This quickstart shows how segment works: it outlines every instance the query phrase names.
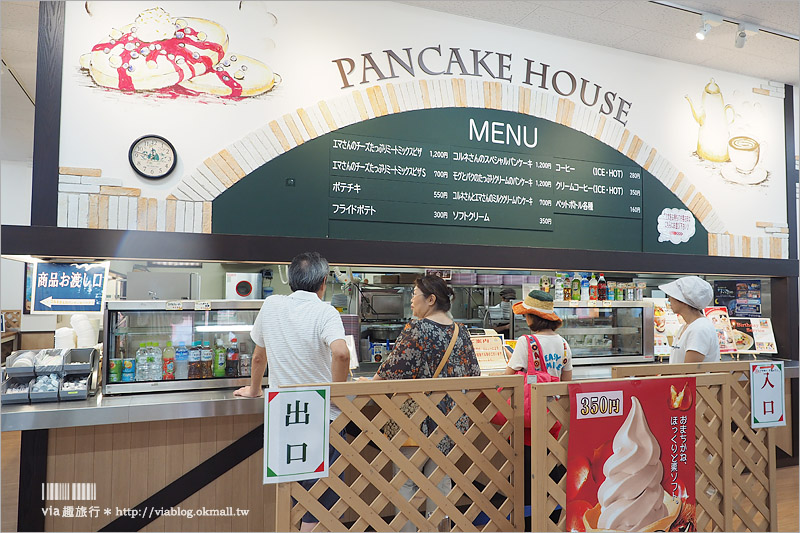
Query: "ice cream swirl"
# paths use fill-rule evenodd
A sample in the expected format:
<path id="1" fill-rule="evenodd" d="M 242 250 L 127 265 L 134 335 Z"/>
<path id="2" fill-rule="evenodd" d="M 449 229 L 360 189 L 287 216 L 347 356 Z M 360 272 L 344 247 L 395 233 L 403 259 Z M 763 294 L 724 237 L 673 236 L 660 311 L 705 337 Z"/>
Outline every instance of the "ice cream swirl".
<path id="1" fill-rule="evenodd" d="M 615 436 L 613 442 L 613 453 L 602 467 L 606 478 L 598 489 L 598 500 L 601 506 L 598 528 L 622 531 L 637 531 L 654 522 L 667 516 L 668 511 L 663 502 L 664 491 L 661 485 L 663 469 L 660 459 L 661 450 L 659 444 L 649 427 L 642 408 L 637 398 L 632 396 L 629 414 Z"/>

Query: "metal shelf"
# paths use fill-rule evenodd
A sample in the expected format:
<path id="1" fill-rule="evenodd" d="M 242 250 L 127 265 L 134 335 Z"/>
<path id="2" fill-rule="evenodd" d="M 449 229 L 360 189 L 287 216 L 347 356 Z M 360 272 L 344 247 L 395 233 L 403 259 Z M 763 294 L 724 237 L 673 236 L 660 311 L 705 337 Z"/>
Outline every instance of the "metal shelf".
<path id="1" fill-rule="evenodd" d="M 622 335 L 639 334 L 642 328 L 634 327 L 615 327 L 593 326 L 588 326 L 586 327 L 565 327 L 559 328 L 558 333 L 564 335 L 595 334 L 617 334 Z"/>

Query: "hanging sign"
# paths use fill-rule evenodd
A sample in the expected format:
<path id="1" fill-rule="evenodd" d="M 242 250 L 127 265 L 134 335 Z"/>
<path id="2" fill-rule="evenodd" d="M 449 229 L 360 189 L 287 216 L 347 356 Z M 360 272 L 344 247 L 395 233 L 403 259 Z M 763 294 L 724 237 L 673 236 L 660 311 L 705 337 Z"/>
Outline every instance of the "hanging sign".
<path id="1" fill-rule="evenodd" d="M 102 312 L 105 298 L 105 288 L 109 267 L 109 262 L 84 264 L 70 263 L 41 263 L 33 263 L 32 303 L 31 313 L 45 313 Z"/>
<path id="2" fill-rule="evenodd" d="M 783 362 L 777 361 L 767 362 L 750 362 L 751 377 L 750 381 L 751 393 L 751 427 L 756 428 L 782 426 L 786 425 L 785 416 L 784 376 L 783 367 Z"/>
<path id="3" fill-rule="evenodd" d="M 569 385 L 571 407 L 570 416 L 570 433 L 576 438 L 569 438 L 566 481 L 566 531 L 693 531 L 695 520 L 695 378 L 670 377 L 661 379 L 627 380 Z"/>
<path id="4" fill-rule="evenodd" d="M 264 462 L 263 483 L 267 484 L 323 478 L 328 476 L 329 461 L 330 389 L 329 385 L 310 388 L 268 389 L 265 396 L 264 451 Z"/>

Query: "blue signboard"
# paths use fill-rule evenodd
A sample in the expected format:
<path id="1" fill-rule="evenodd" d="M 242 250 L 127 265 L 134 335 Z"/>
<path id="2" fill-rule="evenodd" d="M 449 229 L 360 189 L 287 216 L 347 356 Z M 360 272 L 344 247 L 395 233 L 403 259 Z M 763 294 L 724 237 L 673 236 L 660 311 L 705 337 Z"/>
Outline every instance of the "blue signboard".
<path id="1" fill-rule="evenodd" d="M 32 313 L 61 313 L 84 312 L 99 312 L 103 310 L 105 287 L 109 266 L 109 262 L 88 264 L 48 263 L 35 263 L 32 282 Z"/>

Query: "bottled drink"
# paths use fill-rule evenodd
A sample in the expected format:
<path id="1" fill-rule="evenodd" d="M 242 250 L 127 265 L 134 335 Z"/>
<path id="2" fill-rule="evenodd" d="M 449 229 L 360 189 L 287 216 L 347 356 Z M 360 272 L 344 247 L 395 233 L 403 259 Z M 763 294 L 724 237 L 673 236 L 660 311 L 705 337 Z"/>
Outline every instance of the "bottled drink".
<path id="1" fill-rule="evenodd" d="M 589 282 L 589 300 L 598 300 L 598 282 L 593 272 L 591 278 Z"/>
<path id="2" fill-rule="evenodd" d="M 554 295 L 553 297 L 554 301 L 564 301 L 563 281 L 560 273 L 556 273 L 556 276 L 554 286 Z"/>
<path id="3" fill-rule="evenodd" d="M 153 341 L 151 348 L 153 354 L 148 356 L 150 368 L 150 380 L 154 380 L 159 381 L 163 379 L 163 354 L 158 343 Z"/>
<path id="4" fill-rule="evenodd" d="M 216 338 L 216 346 L 214 358 L 214 362 L 213 373 L 214 377 L 224 377 L 226 374 L 226 351 L 223 345 L 222 339 Z"/>
<path id="5" fill-rule="evenodd" d="M 568 301 L 572 299 L 571 282 L 570 278 L 568 273 L 565 273 L 565 277 L 562 284 L 563 286 L 562 290 L 563 292 L 563 300 Z"/>
<path id="6" fill-rule="evenodd" d="M 189 352 L 185 345 L 185 342 L 180 342 L 179 346 L 175 352 L 175 379 L 188 379 L 188 362 Z"/>
<path id="7" fill-rule="evenodd" d="M 163 350 L 162 359 L 162 375 L 164 380 L 175 380 L 175 356 L 176 352 L 172 345 L 172 341 L 167 341 L 165 349 Z"/>
<path id="8" fill-rule="evenodd" d="M 202 348 L 201 353 L 202 375 L 203 379 L 209 378 L 213 376 L 213 351 L 211 350 L 209 341 L 205 341 Z"/>
<path id="9" fill-rule="evenodd" d="M 616 282 L 611 281 L 607 283 L 607 299 L 610 300 L 616 300 Z"/>
<path id="10" fill-rule="evenodd" d="M 580 300 L 585 301 L 590 300 L 590 286 L 588 278 L 582 274 L 580 283 L 581 285 Z"/>
<path id="11" fill-rule="evenodd" d="M 251 376 L 251 354 L 245 353 L 247 349 L 246 345 L 243 341 L 240 345 L 239 354 L 239 376 Z"/>
<path id="12" fill-rule="evenodd" d="M 147 372 L 148 368 L 147 361 L 147 348 L 146 343 L 143 342 L 139 344 L 139 348 L 136 353 L 135 381 L 145 381 L 148 379 Z"/>
<path id="13" fill-rule="evenodd" d="M 202 379 L 202 368 L 200 342 L 199 341 L 195 341 L 189 350 L 188 363 L 188 379 Z"/>
<path id="14" fill-rule="evenodd" d="M 599 277 L 597 285 L 598 297 L 599 300 L 607 300 L 608 298 L 607 283 L 604 277 L 603 273 L 600 273 L 600 277 Z"/>
<path id="15" fill-rule="evenodd" d="M 581 287 L 582 283 L 581 280 L 580 273 L 576 272 L 574 276 L 572 281 L 571 292 L 571 299 L 575 301 L 581 300 Z"/>
<path id="16" fill-rule="evenodd" d="M 227 350 L 226 357 L 226 371 L 225 373 L 226 377 L 239 377 L 239 357 L 237 339 L 233 338 Z"/>

